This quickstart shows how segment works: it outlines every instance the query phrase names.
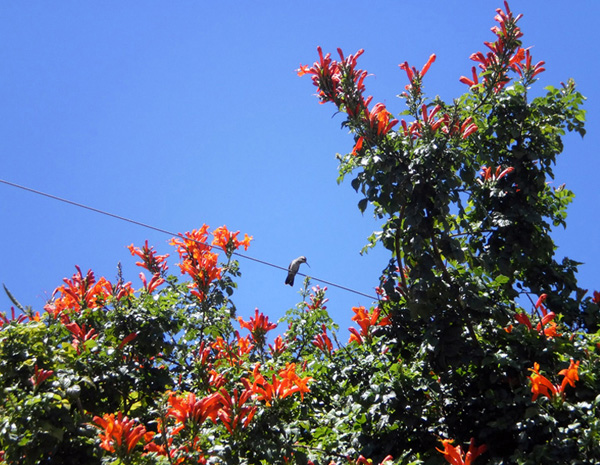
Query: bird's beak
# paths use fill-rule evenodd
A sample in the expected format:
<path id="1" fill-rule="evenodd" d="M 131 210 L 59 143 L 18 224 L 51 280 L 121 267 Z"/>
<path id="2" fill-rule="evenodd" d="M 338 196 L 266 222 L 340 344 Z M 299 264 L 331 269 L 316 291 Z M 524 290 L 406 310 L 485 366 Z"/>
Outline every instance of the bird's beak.
<path id="1" fill-rule="evenodd" d="M 307 263 L 309 262 L 305 262 L 309 267 L 311 266 Z"/>

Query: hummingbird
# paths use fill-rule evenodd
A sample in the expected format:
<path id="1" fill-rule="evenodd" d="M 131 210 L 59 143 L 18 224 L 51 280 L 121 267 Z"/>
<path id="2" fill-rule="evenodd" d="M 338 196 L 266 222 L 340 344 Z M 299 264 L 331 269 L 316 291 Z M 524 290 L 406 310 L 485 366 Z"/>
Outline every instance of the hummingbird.
<path id="1" fill-rule="evenodd" d="M 294 284 L 294 279 L 298 271 L 301 264 L 306 263 L 310 267 L 305 256 L 300 256 L 291 262 L 288 268 L 288 274 L 284 283 L 293 286 Z"/>

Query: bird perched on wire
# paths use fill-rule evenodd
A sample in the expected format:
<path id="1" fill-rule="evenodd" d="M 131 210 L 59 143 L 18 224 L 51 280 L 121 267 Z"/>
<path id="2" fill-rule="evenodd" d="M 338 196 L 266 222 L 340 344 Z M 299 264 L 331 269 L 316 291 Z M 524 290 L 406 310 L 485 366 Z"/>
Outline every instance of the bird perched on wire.
<path id="1" fill-rule="evenodd" d="M 300 256 L 291 262 L 288 268 L 288 274 L 286 278 L 285 283 L 287 285 L 294 286 L 294 279 L 298 271 L 301 264 L 306 263 L 310 267 L 305 256 Z"/>

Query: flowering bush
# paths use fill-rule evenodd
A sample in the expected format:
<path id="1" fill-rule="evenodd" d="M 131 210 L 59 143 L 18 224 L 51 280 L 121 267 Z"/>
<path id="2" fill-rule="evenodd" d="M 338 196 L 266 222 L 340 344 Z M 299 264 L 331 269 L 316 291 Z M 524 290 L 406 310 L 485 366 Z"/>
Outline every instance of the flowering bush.
<path id="1" fill-rule="evenodd" d="M 326 289 L 305 282 L 300 303 L 275 324 L 257 309 L 249 321 L 237 316 L 232 298 L 240 272 L 233 253 L 241 247 L 247 249 L 252 238 L 221 226 L 211 233 L 207 224 L 172 239 L 183 281 L 169 273 L 168 255 L 160 255 L 148 244 L 128 247 L 142 269 L 139 290 L 119 274 L 114 282 L 79 270 L 59 287 L 41 315 L 12 301 L 22 311 L 0 316 L 0 385 L 4 401 L 0 409 L 0 461 L 13 464 L 68 463 L 178 464 L 199 463 L 256 464 L 350 464 L 593 463 L 600 455 L 600 421 L 597 409 L 600 383 L 600 293 L 589 296 L 576 283 L 577 262 L 555 260 L 550 227 L 564 225 L 571 191 L 548 184 L 566 130 L 584 134 L 582 100 L 572 81 L 532 98 L 530 92 L 545 63 L 534 64 L 529 48 L 523 48 L 518 20 L 506 4 L 497 11 L 494 41 L 484 43 L 489 50 L 471 55 L 477 66 L 460 79 L 469 90 L 451 104 L 426 98 L 424 78 L 437 59 L 432 54 L 422 68 L 400 64 L 409 81 L 401 95 L 408 109 L 397 117 L 365 95 L 367 72 L 357 67 L 363 51 L 335 60 L 318 48 L 319 61 L 299 69 L 298 74 L 311 76 L 321 103 L 332 102 L 346 117 L 344 124 L 355 137 L 351 152 L 340 158 L 340 179 L 353 174 L 352 186 L 363 195 L 358 205 L 362 212 L 370 202 L 384 227 L 369 238 L 369 247 L 381 243 L 390 253 L 373 308 L 354 307 L 349 342 L 339 343 L 338 328 L 326 311 Z"/>

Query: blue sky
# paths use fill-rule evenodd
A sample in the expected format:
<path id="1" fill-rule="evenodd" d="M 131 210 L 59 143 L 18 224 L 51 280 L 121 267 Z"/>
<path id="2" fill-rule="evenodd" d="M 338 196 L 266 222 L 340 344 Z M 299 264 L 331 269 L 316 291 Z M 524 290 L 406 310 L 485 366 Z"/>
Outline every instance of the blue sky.
<path id="1" fill-rule="evenodd" d="M 425 79 L 425 92 L 450 100 L 467 90 L 457 79 L 471 70 L 470 54 L 484 48 L 499 1 L 431 1 L 325 2 L 141 2 L 1 2 L 0 9 L 0 128 L 1 178 L 174 232 L 189 231 L 205 223 L 214 228 L 224 225 L 255 237 L 247 255 L 283 266 L 299 255 L 307 255 L 311 268 L 303 269 L 315 276 L 371 295 L 388 257 L 384 250 L 375 250 L 363 257 L 359 253 L 369 234 L 381 225 L 355 207 L 360 198 L 347 183 L 338 186 L 336 153 L 350 152 L 353 143 L 331 106 L 318 105 L 310 79 L 296 77 L 295 68 L 315 61 L 317 45 L 333 53 L 340 46 L 347 54 L 365 48 L 358 66 L 371 72 L 366 91 L 396 114 L 404 109 L 397 96 L 407 82 L 398 64 L 406 61 L 419 68 L 433 52 L 438 58 Z M 160 253 L 172 253 L 171 268 L 176 260 L 167 236 L 0 184 L 0 279 L 22 303 L 41 311 L 54 289 L 75 271 L 74 264 L 113 281 L 118 261 L 123 263 L 126 279 L 141 287 L 137 269 L 125 246 L 149 240 Z M 581 2 L 571 9 L 554 0 L 541 2 L 511 1 L 512 11 L 526 15 L 520 22 L 525 46 L 533 45 L 533 59 L 547 61 L 535 93 L 573 77 L 588 101 L 587 137 L 568 136 L 556 170 L 556 186 L 565 182 L 577 195 L 569 211 L 568 229 L 556 231 L 557 254 L 581 261 L 580 285 L 591 290 L 600 289 L 600 252 L 597 214 L 600 197 L 597 187 L 599 132 L 597 21 L 600 11 L 599 2 Z M 242 275 L 234 298 L 241 316 L 249 316 L 257 307 L 275 321 L 300 299 L 296 290 L 284 285 L 285 272 L 240 259 Z M 370 299 L 330 287 L 328 308 L 342 328 L 350 326 L 351 306 L 371 304 Z M 11 302 L 1 294 L 0 311 L 10 311 Z"/>

